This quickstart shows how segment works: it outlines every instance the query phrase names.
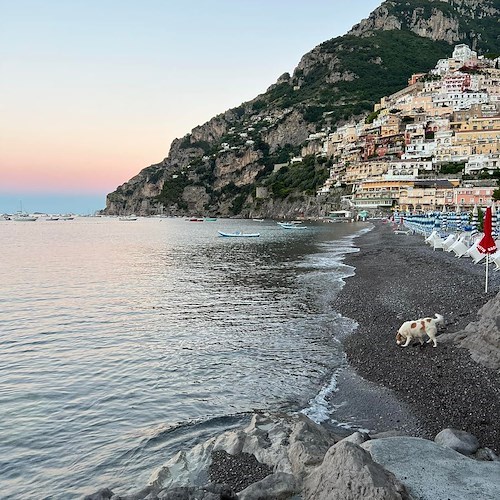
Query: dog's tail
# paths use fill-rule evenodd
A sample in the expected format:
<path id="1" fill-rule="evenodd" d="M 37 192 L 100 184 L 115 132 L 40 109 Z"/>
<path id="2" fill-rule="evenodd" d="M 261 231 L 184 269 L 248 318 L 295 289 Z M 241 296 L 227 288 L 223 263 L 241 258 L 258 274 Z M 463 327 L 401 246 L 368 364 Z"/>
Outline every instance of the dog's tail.
<path id="1" fill-rule="evenodd" d="M 444 324 L 444 317 L 441 315 L 437 313 L 435 313 L 435 318 L 434 322 L 437 324 Z"/>

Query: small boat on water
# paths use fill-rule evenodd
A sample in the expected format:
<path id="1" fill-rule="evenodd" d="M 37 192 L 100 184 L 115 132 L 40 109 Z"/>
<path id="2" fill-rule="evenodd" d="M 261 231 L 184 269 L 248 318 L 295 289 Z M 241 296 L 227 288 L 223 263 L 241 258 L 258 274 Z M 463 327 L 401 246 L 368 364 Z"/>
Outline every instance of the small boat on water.
<path id="1" fill-rule="evenodd" d="M 285 229 L 298 230 L 303 230 L 307 229 L 307 226 L 303 226 L 299 225 L 301 223 L 289 222 L 279 222 L 277 223 L 281 228 Z"/>
<path id="2" fill-rule="evenodd" d="M 136 221 L 138 218 L 134 216 L 122 216 L 124 217 L 119 217 L 119 220 L 122 221 Z"/>
<path id="3" fill-rule="evenodd" d="M 212 222 L 217 221 L 217 218 L 211 217 L 208 217 L 204 218 L 204 221 L 208 222 Z"/>
<path id="4" fill-rule="evenodd" d="M 223 237 L 259 237 L 261 233 L 243 233 L 240 231 L 229 233 L 218 231 L 219 235 Z"/>
<path id="5" fill-rule="evenodd" d="M 204 222 L 205 219 L 201 218 L 193 217 L 189 219 L 185 219 L 191 222 Z"/>

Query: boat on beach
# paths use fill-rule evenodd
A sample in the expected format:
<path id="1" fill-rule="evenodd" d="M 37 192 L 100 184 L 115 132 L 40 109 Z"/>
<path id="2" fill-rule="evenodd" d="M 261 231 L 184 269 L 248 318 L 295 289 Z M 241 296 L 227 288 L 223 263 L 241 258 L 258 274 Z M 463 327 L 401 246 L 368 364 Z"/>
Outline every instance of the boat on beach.
<path id="1" fill-rule="evenodd" d="M 119 220 L 122 221 L 136 221 L 138 218 L 134 216 L 122 216 L 124 217 L 119 217 Z"/>
<path id="2" fill-rule="evenodd" d="M 261 233 L 243 233 L 240 231 L 229 233 L 221 231 L 217 231 L 221 237 L 259 237 Z"/>
<path id="3" fill-rule="evenodd" d="M 37 221 L 38 218 L 34 216 L 32 216 L 28 214 L 24 214 L 20 213 L 22 214 L 16 214 L 13 220 L 16 221 L 20 221 L 24 222 L 31 221 Z"/>

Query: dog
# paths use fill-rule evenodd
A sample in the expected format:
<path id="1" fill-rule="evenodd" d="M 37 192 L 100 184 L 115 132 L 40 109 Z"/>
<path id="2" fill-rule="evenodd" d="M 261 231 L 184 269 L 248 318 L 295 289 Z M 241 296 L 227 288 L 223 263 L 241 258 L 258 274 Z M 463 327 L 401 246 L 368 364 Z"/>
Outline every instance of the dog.
<path id="1" fill-rule="evenodd" d="M 429 317 L 411 321 L 404 322 L 399 329 L 396 335 L 396 343 L 403 347 L 407 347 L 413 339 L 418 339 L 422 346 L 424 343 L 424 338 L 427 334 L 428 338 L 427 343 L 433 342 L 433 347 L 437 347 L 436 335 L 437 333 L 437 325 L 444 324 L 444 319 L 442 315 L 436 313 L 434 318 L 429 318 Z"/>

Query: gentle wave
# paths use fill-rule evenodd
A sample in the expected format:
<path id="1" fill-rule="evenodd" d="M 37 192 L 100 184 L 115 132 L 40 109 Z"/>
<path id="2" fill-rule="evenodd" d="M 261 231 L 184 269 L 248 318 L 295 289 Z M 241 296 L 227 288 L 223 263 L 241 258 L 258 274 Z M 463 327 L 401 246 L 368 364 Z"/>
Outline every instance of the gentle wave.
<path id="1" fill-rule="evenodd" d="M 166 456 L 243 421 L 253 409 L 305 411 L 319 421 L 333 414 L 328 394 L 335 390 L 332 377 L 345 361 L 337 339 L 352 327 L 331 308 L 332 301 L 354 269 L 342 263 L 345 255 L 355 250 L 354 239 L 364 226 L 355 224 L 315 225 L 306 231 L 292 232 L 279 229 L 275 223 L 228 220 L 196 225 L 180 219 L 157 220 L 147 219 L 128 224 L 104 218 L 73 221 L 64 225 L 37 223 L 33 226 L 2 223 L 4 295 L 0 312 L 0 404 L 6 425 L 0 431 L 2 480 L 4 498 L 78 498 L 106 485 L 123 493 L 142 487 Z M 257 229 L 262 237 L 236 241 L 217 237 L 217 230 Z"/>

